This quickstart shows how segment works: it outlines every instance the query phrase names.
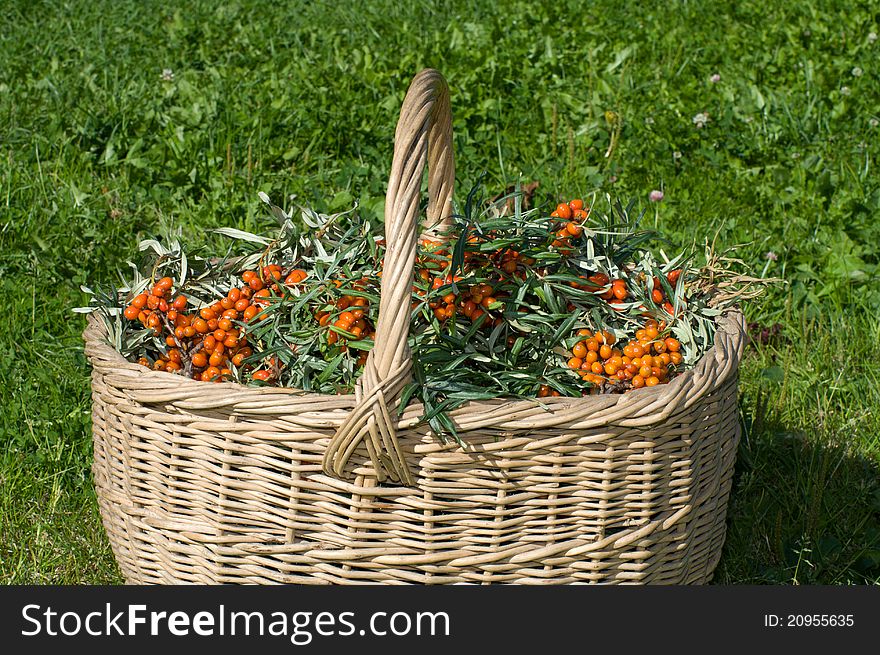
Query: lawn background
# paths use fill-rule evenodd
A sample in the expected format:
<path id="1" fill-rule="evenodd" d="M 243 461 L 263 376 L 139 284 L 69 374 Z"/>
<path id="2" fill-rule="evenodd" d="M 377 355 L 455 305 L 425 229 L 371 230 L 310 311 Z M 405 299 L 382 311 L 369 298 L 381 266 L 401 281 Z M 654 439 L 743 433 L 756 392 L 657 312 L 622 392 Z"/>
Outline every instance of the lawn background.
<path id="1" fill-rule="evenodd" d="M 90 476 L 89 368 L 82 352 L 83 317 L 70 309 L 87 303 L 80 284 L 112 281 L 141 238 L 177 226 L 190 242 L 216 243 L 208 228 L 224 225 L 259 231 L 270 224 L 256 193 L 329 212 L 349 207 L 356 198 L 367 216 L 381 216 L 397 111 L 412 75 L 425 66 L 439 67 L 451 84 L 459 197 L 484 173 L 487 191 L 498 192 L 518 179 L 540 181 L 540 202 L 604 192 L 638 200 L 677 246 L 701 245 L 706 236 L 736 251 L 755 273 L 786 279 L 746 308 L 748 320 L 779 332 L 748 350 L 741 376 L 742 439 L 729 515 L 729 534 L 715 579 L 719 583 L 877 583 L 880 579 L 880 392 L 880 283 L 880 178 L 876 173 L 880 127 L 880 2 L 665 2 L 489 2 L 173 2 L 5 0 L 0 31 L 0 289 L 4 311 L 0 334 L 0 581 L 6 583 L 112 583 L 121 581 L 99 521 Z M 614 118 L 622 120 L 622 133 L 611 158 L 605 158 Z M 662 203 L 647 202 L 652 188 L 665 192 Z M 709 114 L 702 129 L 692 119 Z"/>

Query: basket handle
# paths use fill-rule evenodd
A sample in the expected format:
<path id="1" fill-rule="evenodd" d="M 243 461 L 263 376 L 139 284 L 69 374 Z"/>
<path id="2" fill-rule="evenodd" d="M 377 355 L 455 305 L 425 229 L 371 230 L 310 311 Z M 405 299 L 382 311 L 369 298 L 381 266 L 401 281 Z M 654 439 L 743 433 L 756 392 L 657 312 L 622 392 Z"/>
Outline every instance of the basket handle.
<path id="1" fill-rule="evenodd" d="M 428 205 L 426 218 L 422 226 L 422 235 L 441 240 L 452 222 L 451 209 L 454 180 L 454 166 L 450 101 L 447 83 L 438 70 L 426 69 L 415 75 L 404 100 L 395 134 L 393 159 L 385 205 L 385 225 L 386 251 L 382 272 L 380 304 L 373 349 L 369 353 L 364 370 L 355 388 L 356 404 L 327 446 L 322 467 L 326 474 L 342 479 L 349 459 L 362 443 L 366 446 L 379 483 L 387 477 L 411 487 L 416 483 L 405 460 L 396 435 L 397 413 L 402 391 L 411 378 L 412 356 L 408 345 L 413 277 L 419 229 L 419 207 L 421 183 L 426 163 L 428 167 Z"/>

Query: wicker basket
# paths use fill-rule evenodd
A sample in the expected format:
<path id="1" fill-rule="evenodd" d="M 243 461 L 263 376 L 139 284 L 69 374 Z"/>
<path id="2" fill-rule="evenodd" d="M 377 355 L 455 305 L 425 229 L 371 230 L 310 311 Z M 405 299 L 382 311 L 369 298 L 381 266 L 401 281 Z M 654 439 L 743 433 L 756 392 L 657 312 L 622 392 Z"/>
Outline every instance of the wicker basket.
<path id="1" fill-rule="evenodd" d="M 705 583 L 711 578 L 724 540 L 726 508 L 738 441 L 737 372 L 745 338 L 741 314 L 720 317 L 715 344 L 694 368 L 664 385 L 619 395 L 473 402 L 451 413 L 466 447 L 442 442 L 417 420 L 423 408 L 412 403 L 397 420 L 400 391 L 408 380 L 411 359 L 407 344 L 413 266 L 418 235 L 419 189 L 425 166 L 429 164 L 428 232 L 445 223 L 454 180 L 448 89 L 437 71 L 426 70 L 415 77 L 402 107 L 386 204 L 387 242 L 376 343 L 354 395 L 330 396 L 292 390 L 200 382 L 129 363 L 108 343 L 102 322 L 91 315 L 84 336 L 93 371 L 94 478 L 103 521 L 122 572 L 129 583 L 294 583 L 327 584 L 382 583 Z"/>

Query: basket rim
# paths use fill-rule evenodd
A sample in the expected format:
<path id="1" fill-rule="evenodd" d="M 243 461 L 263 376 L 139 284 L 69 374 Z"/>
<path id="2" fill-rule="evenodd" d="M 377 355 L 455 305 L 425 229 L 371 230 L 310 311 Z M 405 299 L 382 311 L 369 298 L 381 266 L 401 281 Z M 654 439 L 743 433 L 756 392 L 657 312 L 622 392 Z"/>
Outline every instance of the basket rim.
<path id="1" fill-rule="evenodd" d="M 507 430 L 537 429 L 571 425 L 573 421 L 580 427 L 589 427 L 615 420 L 637 425 L 648 425 L 665 418 L 678 408 L 690 406 L 704 395 L 722 384 L 737 370 L 746 342 L 744 318 L 740 309 L 734 306 L 718 316 L 714 345 L 689 369 L 676 376 L 668 384 L 631 390 L 626 393 L 527 399 L 507 397 L 466 402 L 448 413 L 457 428 L 466 431 L 478 425 Z M 263 410 L 275 406 L 281 411 L 289 400 L 297 403 L 322 401 L 323 407 L 305 411 L 311 414 L 342 416 L 356 406 L 355 394 L 325 394 L 287 387 L 253 387 L 234 382 L 205 382 L 167 372 L 151 370 L 125 359 L 108 340 L 106 327 L 96 312 L 90 312 L 84 332 L 85 353 L 93 369 L 111 377 L 122 388 L 140 387 L 153 395 L 177 390 L 189 397 L 221 394 L 227 402 L 217 402 L 214 406 L 228 405 L 238 401 L 259 400 Z M 398 429 L 414 428 L 423 412 L 422 403 L 413 398 L 398 419 Z M 527 421 L 517 415 L 538 416 L 545 420 Z M 558 420 L 552 419 L 568 412 Z M 208 390 L 211 394 L 198 394 Z"/>

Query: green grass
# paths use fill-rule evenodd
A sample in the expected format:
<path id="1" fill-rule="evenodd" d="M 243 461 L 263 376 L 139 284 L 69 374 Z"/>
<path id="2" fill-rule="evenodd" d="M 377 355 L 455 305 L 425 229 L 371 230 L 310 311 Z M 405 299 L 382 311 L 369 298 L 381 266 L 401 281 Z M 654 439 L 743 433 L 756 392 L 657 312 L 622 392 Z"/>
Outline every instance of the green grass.
<path id="1" fill-rule="evenodd" d="M 540 181 L 541 202 L 602 190 L 647 204 L 649 190 L 663 188 L 665 200 L 647 208 L 678 247 L 715 236 L 758 272 L 786 279 L 746 308 L 750 322 L 782 326 L 775 342 L 750 348 L 740 377 L 744 434 L 730 507 L 729 535 L 715 580 L 724 583 L 880 583 L 880 376 L 877 365 L 880 234 L 880 178 L 877 174 L 880 90 L 878 2 L 677 2 L 646 9 L 643 3 L 511 2 L 501 11 L 490 1 L 420 2 L 288 3 L 208 3 L 12 1 L 5 3 L 5 29 L 0 32 L 0 291 L 4 300 L 0 356 L 0 581 L 9 582 L 99 583 L 120 581 L 100 525 L 90 478 L 89 369 L 81 349 L 82 318 L 69 310 L 86 302 L 80 283 L 112 280 L 141 237 L 180 225 L 188 239 L 212 242 L 205 230 L 222 224 L 256 231 L 264 226 L 258 190 L 334 212 L 358 198 L 367 216 L 381 216 L 396 114 L 412 74 L 433 65 L 447 76 L 452 92 L 459 191 L 467 190 L 484 171 L 488 190 L 500 190 L 519 179 Z M 624 122 L 619 144 L 606 159 L 610 131 L 605 112 L 616 112 Z M 709 122 L 699 130 L 692 118 L 708 111 Z M 159 79 L 165 68 L 173 70 L 173 82 Z"/>

